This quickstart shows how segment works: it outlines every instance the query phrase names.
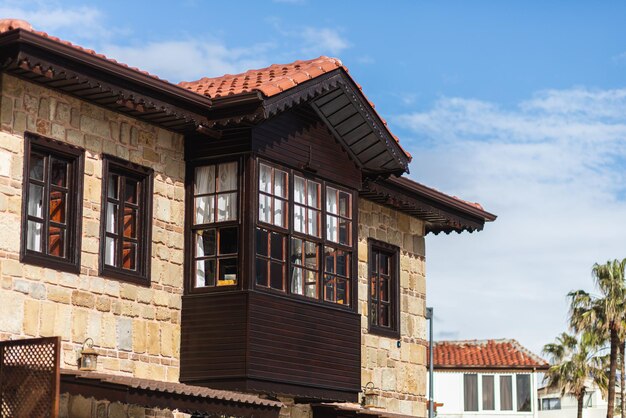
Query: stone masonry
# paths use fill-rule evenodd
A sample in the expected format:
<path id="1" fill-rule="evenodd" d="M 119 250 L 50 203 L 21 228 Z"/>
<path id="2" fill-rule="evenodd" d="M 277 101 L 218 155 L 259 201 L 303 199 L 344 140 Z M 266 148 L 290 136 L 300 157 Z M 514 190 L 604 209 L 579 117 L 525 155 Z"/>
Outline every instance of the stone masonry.
<path id="1" fill-rule="evenodd" d="M 0 339 L 21 338 L 58 335 L 62 337 L 62 367 L 76 368 L 78 350 L 87 337 L 92 337 L 99 355 L 98 371 L 159 380 L 178 381 L 179 374 L 180 316 L 183 275 L 184 164 L 182 136 L 84 102 L 61 93 L 41 87 L 5 74 L 2 78 L 0 117 L 0 286 Z M 71 274 L 20 263 L 22 185 L 25 130 L 82 147 L 86 150 L 85 161 L 81 266 L 80 274 Z M 147 287 L 98 276 L 98 264 L 102 169 L 101 156 L 102 152 L 154 168 L 153 232 L 151 286 Z"/>
<path id="2" fill-rule="evenodd" d="M 383 407 L 388 411 L 417 416 L 426 416 L 426 339 L 425 300 L 426 295 L 425 274 L 424 225 L 423 221 L 364 199 L 360 199 L 359 210 L 358 273 L 359 277 L 359 312 L 362 316 L 362 359 L 361 378 L 363 386 L 372 381 L 379 396 L 378 406 Z M 400 347 L 397 340 L 368 333 L 368 237 L 400 247 Z"/>

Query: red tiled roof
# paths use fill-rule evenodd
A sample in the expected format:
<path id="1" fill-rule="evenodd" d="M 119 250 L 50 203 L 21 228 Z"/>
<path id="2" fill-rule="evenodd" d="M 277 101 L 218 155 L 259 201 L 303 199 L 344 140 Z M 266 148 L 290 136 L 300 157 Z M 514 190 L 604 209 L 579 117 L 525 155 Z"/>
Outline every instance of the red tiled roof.
<path id="1" fill-rule="evenodd" d="M 514 339 L 501 339 L 497 340 L 442 341 L 435 343 L 434 354 L 434 368 L 538 368 L 545 369 L 550 366 L 545 360 L 531 352 Z"/>
<path id="2" fill-rule="evenodd" d="M 287 64 L 275 64 L 265 68 L 252 70 L 239 74 L 232 75 L 228 74 L 214 78 L 205 77 L 199 80 L 178 83 L 183 87 L 200 94 L 214 98 L 256 91 L 263 93 L 267 97 L 271 97 L 304 82 L 341 67 L 348 72 L 339 59 L 322 56 L 315 59 L 304 61 L 297 61 Z"/>

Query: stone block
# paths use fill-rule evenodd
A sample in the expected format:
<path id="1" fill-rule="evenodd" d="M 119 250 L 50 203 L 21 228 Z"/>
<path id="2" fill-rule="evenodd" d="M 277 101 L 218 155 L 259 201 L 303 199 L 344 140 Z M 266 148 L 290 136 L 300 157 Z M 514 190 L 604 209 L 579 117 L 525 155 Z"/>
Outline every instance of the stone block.
<path id="1" fill-rule="evenodd" d="M 72 298 L 71 300 L 73 305 L 80 306 L 88 308 L 95 308 L 95 297 L 92 293 L 78 290 L 74 290 L 72 293 Z"/>
<path id="2" fill-rule="evenodd" d="M 146 343 L 146 321 L 139 319 L 133 319 L 132 330 L 132 348 L 133 352 L 138 353 L 144 353 L 146 350 L 147 341 Z"/>
<path id="3" fill-rule="evenodd" d="M 93 408 L 93 398 L 85 398 L 79 395 L 70 398 L 69 405 L 69 417 L 74 418 L 92 418 Z"/>
<path id="4" fill-rule="evenodd" d="M 0 150 L 0 176 L 9 177 L 11 173 L 12 160 L 12 156 L 13 154 L 9 152 L 4 150 Z"/>
<path id="5" fill-rule="evenodd" d="M 20 334 L 22 330 L 22 326 L 24 318 L 24 302 L 25 298 L 23 294 L 13 292 L 2 289 L 0 292 L 0 299 L 3 303 L 0 303 L 0 332 L 6 332 L 14 334 Z"/>
<path id="6" fill-rule="evenodd" d="M 117 402 L 110 404 L 108 410 L 108 418 L 127 418 L 127 405 Z"/>
<path id="7" fill-rule="evenodd" d="M 118 347 L 121 350 L 128 351 L 132 351 L 133 344 L 132 323 L 132 319 L 128 318 L 117 318 L 116 323 Z"/>
<path id="8" fill-rule="evenodd" d="M 120 286 L 120 297 L 124 299 L 135 301 L 137 298 L 137 286 L 132 284 L 124 283 L 123 282 Z"/>
<path id="9" fill-rule="evenodd" d="M 160 331 L 159 324 L 155 322 L 147 322 L 147 350 L 149 354 L 156 355 L 160 355 Z"/>
<path id="10" fill-rule="evenodd" d="M 83 343 L 84 341 L 90 335 L 87 335 L 88 321 L 89 318 L 88 311 L 84 309 L 75 309 L 72 316 L 72 341 L 78 343 Z"/>
<path id="11" fill-rule="evenodd" d="M 24 317 L 23 330 L 26 335 L 33 336 L 37 336 L 39 331 L 40 302 L 34 300 L 26 299 L 24 306 Z"/>
<path id="12" fill-rule="evenodd" d="M 108 348 L 115 348 L 116 344 L 116 328 L 115 317 L 108 315 L 104 315 L 102 319 L 101 340 L 101 346 Z"/>

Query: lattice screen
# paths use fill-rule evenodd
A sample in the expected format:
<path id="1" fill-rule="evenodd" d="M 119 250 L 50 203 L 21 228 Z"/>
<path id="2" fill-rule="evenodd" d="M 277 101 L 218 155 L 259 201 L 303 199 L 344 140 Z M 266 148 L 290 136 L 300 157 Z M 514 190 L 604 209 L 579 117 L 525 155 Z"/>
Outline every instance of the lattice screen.
<path id="1" fill-rule="evenodd" d="M 0 417 L 5 418 L 57 418 L 58 414 L 59 394 L 59 379 L 60 337 L 55 337 L 8 341 L 0 341 Z"/>

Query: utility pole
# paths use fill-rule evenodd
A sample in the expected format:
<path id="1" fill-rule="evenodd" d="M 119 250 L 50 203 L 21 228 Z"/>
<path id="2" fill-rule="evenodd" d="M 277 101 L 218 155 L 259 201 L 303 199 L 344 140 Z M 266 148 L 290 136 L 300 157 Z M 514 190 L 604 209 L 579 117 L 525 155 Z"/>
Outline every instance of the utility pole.
<path id="1" fill-rule="evenodd" d="M 433 341 L 433 307 L 426 307 L 426 319 L 429 320 L 429 405 L 428 418 L 434 418 L 434 382 L 433 361 L 434 357 L 433 352 L 434 352 Z"/>

